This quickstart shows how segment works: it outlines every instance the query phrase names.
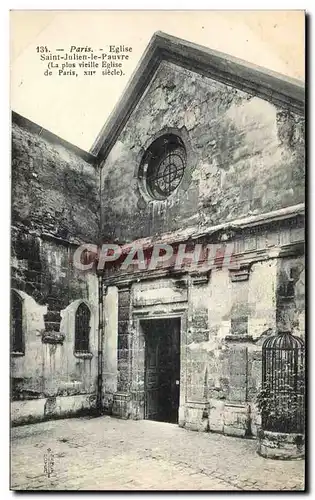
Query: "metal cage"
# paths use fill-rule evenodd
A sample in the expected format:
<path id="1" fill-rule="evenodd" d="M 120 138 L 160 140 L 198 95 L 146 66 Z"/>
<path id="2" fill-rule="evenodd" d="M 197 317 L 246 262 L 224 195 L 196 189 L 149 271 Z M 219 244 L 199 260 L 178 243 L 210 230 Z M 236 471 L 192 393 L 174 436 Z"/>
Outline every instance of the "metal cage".
<path id="1" fill-rule="evenodd" d="M 276 432 L 295 433 L 304 433 L 305 384 L 305 347 L 302 339 L 291 334 L 291 332 L 281 332 L 276 335 L 266 339 L 262 347 L 262 387 L 264 398 L 264 402 L 261 409 L 262 423 L 262 429 Z"/>

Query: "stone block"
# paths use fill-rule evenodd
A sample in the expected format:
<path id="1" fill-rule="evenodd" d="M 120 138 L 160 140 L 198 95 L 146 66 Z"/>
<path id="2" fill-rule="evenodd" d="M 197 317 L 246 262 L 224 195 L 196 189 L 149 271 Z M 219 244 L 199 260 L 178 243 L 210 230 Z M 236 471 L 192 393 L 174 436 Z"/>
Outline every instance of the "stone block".
<path id="1" fill-rule="evenodd" d="M 182 414 L 181 417 L 181 424 L 187 429 L 195 431 L 204 432 L 208 432 L 208 412 L 209 414 L 208 404 L 203 402 L 201 403 L 196 402 L 192 403 L 186 403 L 184 409 L 184 418 L 182 422 Z"/>
<path id="2" fill-rule="evenodd" d="M 292 459 L 303 459 L 305 454 L 305 437 L 301 434 L 292 433 L 290 434 L 259 430 L 257 452 L 262 456 L 266 458 L 279 459 L 285 460 Z"/>
<path id="3" fill-rule="evenodd" d="M 118 350 L 124 349 L 128 349 L 129 347 L 129 335 L 127 334 L 118 334 L 117 341 L 118 339 Z"/>
<path id="4" fill-rule="evenodd" d="M 119 364 L 122 361 L 127 364 L 128 362 L 129 350 L 127 349 L 120 349 L 120 347 L 117 351 L 117 357 L 119 361 Z"/>
<path id="5" fill-rule="evenodd" d="M 113 400 L 113 394 L 111 393 L 104 393 L 102 399 L 102 410 L 107 414 L 112 414 Z"/>
<path id="6" fill-rule="evenodd" d="M 46 400 L 44 411 L 45 417 L 52 417 L 60 415 L 61 411 L 60 404 L 60 399 L 62 398 L 57 398 L 53 396 L 52 397 L 48 397 Z"/>
<path id="7" fill-rule="evenodd" d="M 225 402 L 221 400 L 211 399 L 210 398 L 209 411 L 209 429 L 210 431 L 223 433 L 224 427 L 224 412 Z"/>
<path id="8" fill-rule="evenodd" d="M 290 238 L 291 242 L 304 241 L 305 237 L 305 231 L 303 227 L 301 228 L 291 228 Z"/>
<path id="9" fill-rule="evenodd" d="M 232 436 L 244 437 L 250 434 L 249 428 L 250 424 L 249 411 L 248 405 L 238 405 L 226 404 L 224 410 L 224 428 L 223 430 L 224 434 Z"/>
<path id="10" fill-rule="evenodd" d="M 61 397 L 54 397 L 42 398 L 37 400 L 15 401 L 11 403 L 11 420 L 14 426 L 15 425 L 37 422 L 42 420 L 79 415 L 83 413 L 88 413 L 96 409 L 96 395 L 92 394 L 83 394 L 85 395 L 80 395 Z"/>
<path id="11" fill-rule="evenodd" d="M 193 327 L 197 330 L 206 329 L 208 328 L 208 309 L 205 308 L 201 309 L 199 308 L 194 311 L 194 314 L 192 319 L 192 323 Z"/>
<path id="12" fill-rule="evenodd" d="M 56 398 L 58 403 L 56 404 L 58 413 L 61 416 L 67 416 L 79 414 L 96 408 L 96 396 L 91 394 L 87 395 L 79 395 L 64 397 L 60 397 Z"/>
<path id="13" fill-rule="evenodd" d="M 118 370 L 118 377 L 117 382 L 118 390 L 122 392 L 123 392 L 128 389 L 129 381 L 129 363 L 123 359 L 119 359 Z"/>
<path id="14" fill-rule="evenodd" d="M 35 421 L 39 421 L 44 419 L 44 411 L 46 399 L 42 398 L 41 399 L 21 401 L 15 401 L 11 402 L 11 421 L 13 425 L 16 425 L 35 422 Z"/>
<path id="15" fill-rule="evenodd" d="M 144 410 L 144 392 L 145 391 L 141 390 L 140 391 L 132 392 L 131 397 L 131 418 L 137 420 L 145 419 L 143 418 L 145 417 Z"/>
<path id="16" fill-rule="evenodd" d="M 134 304 L 136 307 L 152 305 L 163 304 L 167 304 L 177 302 L 182 302 L 187 300 L 187 289 L 180 289 L 175 286 L 174 283 L 161 281 L 160 286 L 156 287 L 157 283 L 150 283 L 150 288 L 143 286 L 135 288 L 134 293 Z"/>
<path id="17" fill-rule="evenodd" d="M 130 304 L 130 291 L 128 290 L 119 290 L 118 299 L 118 304 L 119 308 L 124 308 L 128 309 Z"/>
<path id="18" fill-rule="evenodd" d="M 118 334 L 120 335 L 124 335 L 128 334 L 129 330 L 129 311 L 127 317 L 127 318 L 122 320 L 121 318 L 118 322 Z M 121 317 L 121 311 L 119 311 L 120 315 L 120 319 Z"/>
<path id="19" fill-rule="evenodd" d="M 128 306 L 123 306 L 119 305 L 118 313 L 119 317 L 119 321 L 124 322 L 124 321 L 128 324 L 130 312 L 129 304 Z M 123 331 L 122 333 L 124 333 Z"/>
<path id="20" fill-rule="evenodd" d="M 185 415 L 186 411 L 185 409 L 185 405 L 181 405 L 178 410 L 178 423 L 179 427 L 184 427 L 185 425 Z"/>
<path id="21" fill-rule="evenodd" d="M 209 330 L 194 329 L 194 330 L 192 333 L 192 341 L 198 343 L 203 342 L 207 342 L 209 339 Z"/>
<path id="22" fill-rule="evenodd" d="M 115 393 L 113 399 L 113 403 L 112 412 L 113 416 L 124 419 L 129 419 L 132 413 L 131 408 L 131 397 L 130 393 Z"/>
<path id="23" fill-rule="evenodd" d="M 256 437 L 258 436 L 260 428 L 261 428 L 261 416 L 255 404 L 253 402 L 250 406 L 250 430 L 252 435 Z"/>

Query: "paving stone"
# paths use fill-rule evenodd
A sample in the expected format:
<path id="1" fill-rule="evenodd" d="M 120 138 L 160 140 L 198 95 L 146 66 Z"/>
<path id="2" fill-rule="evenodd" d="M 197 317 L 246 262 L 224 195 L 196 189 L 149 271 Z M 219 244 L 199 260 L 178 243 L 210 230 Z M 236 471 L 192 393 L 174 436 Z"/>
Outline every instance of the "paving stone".
<path id="1" fill-rule="evenodd" d="M 257 444 L 254 440 L 247 440 L 215 434 L 198 433 L 180 428 L 176 425 L 147 421 L 120 420 L 106 416 L 93 419 L 79 418 L 38 423 L 12 429 L 11 456 L 11 488 L 15 490 L 43 490 L 110 491 L 117 490 L 121 491 L 136 490 L 142 491 L 159 490 L 203 491 L 266 490 L 304 490 L 304 461 L 277 461 L 260 457 L 256 452 Z M 44 473 L 44 458 L 47 448 L 51 448 L 54 458 L 54 471 L 49 479 Z"/>

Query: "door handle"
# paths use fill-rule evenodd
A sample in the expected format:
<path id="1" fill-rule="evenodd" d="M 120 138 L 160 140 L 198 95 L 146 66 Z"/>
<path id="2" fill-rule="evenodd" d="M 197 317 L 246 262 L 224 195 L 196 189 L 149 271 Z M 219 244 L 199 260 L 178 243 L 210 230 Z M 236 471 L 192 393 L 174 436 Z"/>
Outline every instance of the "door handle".
<path id="1" fill-rule="evenodd" d="M 180 383 L 179 379 L 178 381 L 177 379 L 175 382 L 176 385 L 179 385 Z"/>

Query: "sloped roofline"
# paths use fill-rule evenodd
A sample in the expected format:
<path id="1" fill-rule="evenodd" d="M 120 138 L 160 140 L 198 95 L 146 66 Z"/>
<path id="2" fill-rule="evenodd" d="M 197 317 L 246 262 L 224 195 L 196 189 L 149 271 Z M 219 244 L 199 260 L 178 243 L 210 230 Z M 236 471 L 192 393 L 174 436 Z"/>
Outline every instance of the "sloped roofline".
<path id="1" fill-rule="evenodd" d="M 267 100 L 277 105 L 291 110 L 299 114 L 304 114 L 305 94 L 304 82 L 291 78 L 231 56 L 161 32 L 156 32 L 153 36 L 129 81 L 125 90 L 96 139 L 90 150 L 91 154 L 97 156 L 100 161 L 106 158 L 130 116 L 153 77 L 157 69 L 162 61 L 168 61 L 177 65 Z"/>
<path id="2" fill-rule="evenodd" d="M 53 144 L 57 144 L 61 145 L 81 158 L 88 163 L 96 165 L 98 159 L 93 154 L 84 150 L 65 140 L 53 133 L 34 122 L 14 111 L 12 111 L 12 122 L 21 127 L 33 133 L 37 134 L 48 141 Z"/>

